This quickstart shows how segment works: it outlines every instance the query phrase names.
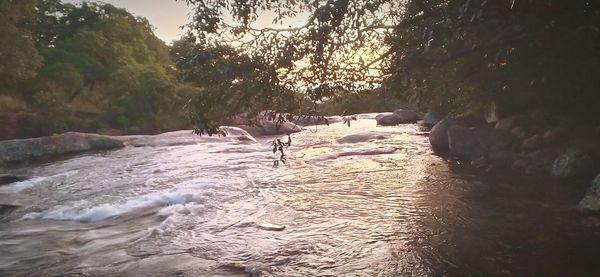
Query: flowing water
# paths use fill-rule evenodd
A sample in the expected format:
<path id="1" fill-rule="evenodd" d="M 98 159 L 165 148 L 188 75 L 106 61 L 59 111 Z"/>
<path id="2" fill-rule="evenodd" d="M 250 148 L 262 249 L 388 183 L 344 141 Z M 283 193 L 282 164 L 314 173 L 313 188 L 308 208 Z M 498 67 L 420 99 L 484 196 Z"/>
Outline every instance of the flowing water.
<path id="1" fill-rule="evenodd" d="M 582 192 L 561 184 L 499 176 L 477 175 L 455 163 L 433 155 L 426 136 L 414 125 L 377 128 L 371 116 L 362 116 L 349 127 L 341 124 L 313 127 L 292 136 L 292 146 L 286 149 L 287 163 L 273 169 L 272 137 L 260 138 L 257 143 L 229 138 L 200 138 L 188 132 L 176 132 L 148 138 L 149 143 L 114 151 L 79 155 L 40 164 L 0 169 L 11 174 L 31 176 L 28 180 L 0 187 L 0 199 L 21 203 L 20 207 L 0 213 L 0 276 L 395 276 L 475 276 L 508 275 L 533 276 L 600 275 L 600 263 L 597 259 L 600 248 L 600 224 L 595 216 L 582 214 L 574 208 Z"/>

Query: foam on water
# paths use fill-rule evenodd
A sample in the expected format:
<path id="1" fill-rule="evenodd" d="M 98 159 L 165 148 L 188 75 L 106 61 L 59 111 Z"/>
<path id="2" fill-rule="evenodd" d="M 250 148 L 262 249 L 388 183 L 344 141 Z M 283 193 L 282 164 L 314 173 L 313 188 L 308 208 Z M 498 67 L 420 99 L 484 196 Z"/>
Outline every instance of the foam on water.
<path id="1" fill-rule="evenodd" d="M 45 219 L 75 221 L 86 222 L 95 222 L 119 216 L 125 214 L 146 209 L 164 207 L 158 211 L 158 214 L 167 217 L 174 214 L 195 214 L 199 213 L 205 200 L 212 192 L 197 188 L 189 187 L 165 191 L 161 191 L 138 196 L 121 202 L 113 203 L 106 203 L 90 207 L 88 201 L 81 201 L 69 206 L 65 205 L 57 206 L 47 211 L 27 214 L 22 218 L 27 219 Z"/>
<path id="2" fill-rule="evenodd" d="M 31 188 L 43 185 L 55 184 L 58 183 L 65 182 L 69 176 L 71 176 L 77 173 L 77 170 L 55 175 L 47 176 L 36 177 L 26 180 L 14 183 L 7 186 L 0 187 L 0 193 L 19 193 Z"/>

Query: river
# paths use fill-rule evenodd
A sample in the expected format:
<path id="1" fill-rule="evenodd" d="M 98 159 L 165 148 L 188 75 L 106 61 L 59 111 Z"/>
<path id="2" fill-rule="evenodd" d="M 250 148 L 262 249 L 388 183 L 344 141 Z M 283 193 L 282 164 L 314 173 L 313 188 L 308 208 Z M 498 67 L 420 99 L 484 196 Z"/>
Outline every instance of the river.
<path id="1" fill-rule="evenodd" d="M 363 115 L 349 127 L 340 123 L 309 128 L 292 136 L 292 145 L 286 149 L 287 163 L 274 168 L 271 142 L 275 137 L 258 138 L 258 142 L 239 141 L 233 138 L 200 138 L 187 131 L 164 134 L 144 146 L 131 146 L 115 151 L 83 154 L 33 164 L 0 169 L 11 174 L 30 176 L 28 180 L 0 187 L 0 195 L 23 205 L 0 214 L 0 276 L 444 276 L 600 276 L 600 263 L 596 257 L 600 248 L 600 222 L 596 216 L 583 214 L 575 209 L 582 192 L 569 188 L 568 184 L 539 180 L 528 180 L 513 176 L 478 174 L 461 165 L 435 155 L 431 151 L 426 134 L 415 125 L 377 127 L 371 115 Z M 360 134 L 340 140 L 348 134 Z"/>

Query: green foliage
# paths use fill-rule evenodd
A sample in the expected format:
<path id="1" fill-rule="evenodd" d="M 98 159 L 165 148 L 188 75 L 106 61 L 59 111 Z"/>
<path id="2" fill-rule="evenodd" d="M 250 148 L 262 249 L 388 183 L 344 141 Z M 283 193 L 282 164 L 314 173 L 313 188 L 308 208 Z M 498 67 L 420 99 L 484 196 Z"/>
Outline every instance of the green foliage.
<path id="1" fill-rule="evenodd" d="M 600 84 L 594 76 L 598 74 L 600 38 L 597 34 L 600 5 L 587 1 L 439 1 L 428 1 L 427 14 L 422 14 L 424 8 L 418 5 L 418 1 L 412 1 L 408 6 L 408 17 L 419 19 L 406 28 L 398 28 L 390 42 L 396 54 L 394 65 L 390 70 L 393 85 L 413 94 L 421 93 L 425 99 L 453 109 L 479 109 L 490 101 L 496 101 L 506 113 L 515 112 L 540 107 L 563 111 L 576 112 L 586 106 L 593 107 L 600 103 L 600 98 L 595 91 Z"/>
<path id="2" fill-rule="evenodd" d="M 180 83 L 176 79 L 168 46 L 153 34 L 152 27 L 146 19 L 134 16 L 125 10 L 100 2 L 84 2 L 80 5 L 67 4 L 57 0 L 25 1 L 1 1 L 0 6 L 2 28 L 0 32 L 0 53 L 2 60 L 0 67 L 0 85 L 29 104 L 29 108 L 45 121 L 45 134 L 84 127 L 85 131 L 95 131 L 85 126 L 99 126 L 107 128 L 127 128 L 133 126 L 149 131 L 171 130 L 175 128 L 189 127 L 188 121 L 181 109 L 192 95 L 178 96 Z M 8 93 L 2 89 L 1 94 Z M 74 119 L 73 114 L 79 115 Z"/>
<path id="3" fill-rule="evenodd" d="M 39 91 L 33 97 L 32 107 L 38 112 L 39 119 L 42 121 L 40 125 L 44 130 L 41 132 L 50 134 L 64 132 L 70 129 L 73 123 L 73 114 L 71 108 L 62 97 L 51 92 Z"/>
<path id="4" fill-rule="evenodd" d="M 32 40 L 30 31 L 22 26 L 34 19 L 36 0 L 28 0 L 12 1 L 4 0 L 0 2 L 0 34 L 0 83 L 5 87 L 11 85 L 16 81 L 33 77 L 35 76 L 37 69 L 41 66 L 42 59 L 35 49 L 34 41 Z"/>
<path id="5" fill-rule="evenodd" d="M 139 126 L 150 126 L 154 129 L 161 129 L 154 123 L 160 122 L 159 118 L 170 116 L 175 101 L 174 94 L 175 85 L 173 76 L 170 76 L 163 67 L 156 65 L 129 64 L 120 68 L 111 76 L 112 92 L 111 99 L 116 99 L 116 105 L 122 119 L 121 125 L 133 124 Z"/>
<path id="6" fill-rule="evenodd" d="M 357 84 L 368 84 L 374 81 L 383 83 L 385 88 L 397 92 L 397 97 L 426 107 L 436 107 L 459 112 L 482 110 L 490 101 L 496 102 L 500 110 L 509 113 L 540 107 L 556 111 L 586 114 L 589 118 L 600 103 L 600 96 L 596 91 L 600 85 L 600 79 L 596 78 L 600 72 L 600 2 L 584 0 L 563 1 L 465 0 L 354 1 L 342 0 L 324 1 L 292 0 L 279 1 L 261 0 L 256 1 L 234 0 L 187 0 L 196 5 L 194 21 L 190 25 L 202 38 L 240 46 L 251 55 L 261 55 L 272 61 L 283 83 L 305 85 L 312 89 L 323 87 L 341 87 L 343 91 L 355 92 L 362 90 Z M 264 11 L 271 11 L 275 25 L 267 28 L 255 28 L 266 18 L 260 18 Z M 308 15 L 303 23 L 292 27 L 282 26 L 298 20 L 297 14 Z M 231 14 L 235 22 L 224 18 L 224 14 Z M 376 55 L 364 55 L 365 49 Z M 324 93 L 320 96 L 327 99 L 331 94 Z"/>
<path id="7" fill-rule="evenodd" d="M 175 60 L 180 81 L 202 88 L 201 92 L 194 96 L 188 106 L 191 118 L 199 130 L 212 130 L 217 127 L 227 118 L 234 115 L 246 113 L 250 119 L 260 111 L 276 107 L 281 110 L 291 111 L 293 103 L 293 92 L 282 87 L 274 67 L 266 60 L 258 56 L 249 56 L 229 46 L 212 45 L 202 41 L 197 42 L 194 37 L 188 36 L 174 43 L 171 52 Z"/>

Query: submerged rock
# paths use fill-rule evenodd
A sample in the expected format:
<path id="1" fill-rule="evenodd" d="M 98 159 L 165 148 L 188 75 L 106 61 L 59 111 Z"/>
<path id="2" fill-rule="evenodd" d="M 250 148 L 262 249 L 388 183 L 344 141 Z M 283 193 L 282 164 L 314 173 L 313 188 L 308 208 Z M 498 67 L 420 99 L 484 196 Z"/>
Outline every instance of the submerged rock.
<path id="1" fill-rule="evenodd" d="M 512 130 L 512 129 L 523 125 L 523 122 L 524 118 L 520 116 L 509 116 L 511 117 L 507 117 L 500 120 L 496 123 L 495 128 L 508 131 Z"/>
<path id="2" fill-rule="evenodd" d="M 529 151 L 536 150 L 542 147 L 542 145 L 543 141 L 541 136 L 539 135 L 535 135 L 531 137 L 524 140 L 523 141 L 521 147 L 521 149 L 525 151 Z"/>
<path id="3" fill-rule="evenodd" d="M 284 225 L 278 225 L 270 223 L 256 223 L 256 224 L 258 228 L 270 231 L 281 231 L 285 229 L 287 227 Z"/>
<path id="4" fill-rule="evenodd" d="M 98 150 L 106 150 L 120 148 L 124 146 L 123 141 L 112 137 L 94 134 L 71 132 L 62 134 L 46 137 L 17 140 L 0 141 L 0 163 L 13 162 L 17 162 L 45 157 L 58 156 L 73 153 Z"/>
<path id="5" fill-rule="evenodd" d="M 367 142 L 369 141 L 386 139 L 389 137 L 379 132 L 362 132 L 364 133 L 359 133 L 351 134 L 344 136 L 336 140 L 339 143 L 352 143 Z"/>
<path id="6" fill-rule="evenodd" d="M 591 211 L 600 211 L 600 174 L 598 174 L 592 182 L 585 196 L 579 203 L 578 207 L 581 209 Z"/>
<path id="7" fill-rule="evenodd" d="M 440 112 L 435 111 L 431 111 L 427 113 L 426 113 L 421 122 L 422 122 L 423 125 L 431 127 L 435 125 L 439 122 L 444 118 L 444 114 Z"/>

